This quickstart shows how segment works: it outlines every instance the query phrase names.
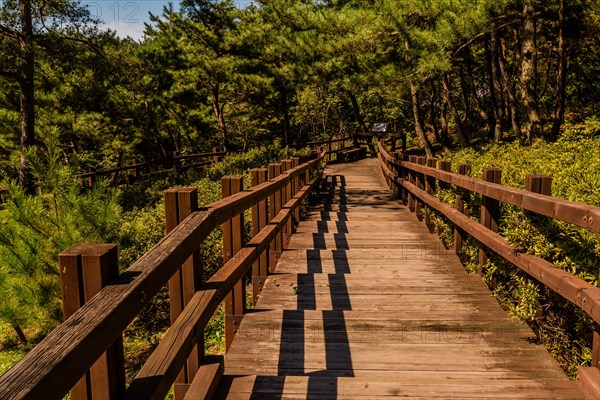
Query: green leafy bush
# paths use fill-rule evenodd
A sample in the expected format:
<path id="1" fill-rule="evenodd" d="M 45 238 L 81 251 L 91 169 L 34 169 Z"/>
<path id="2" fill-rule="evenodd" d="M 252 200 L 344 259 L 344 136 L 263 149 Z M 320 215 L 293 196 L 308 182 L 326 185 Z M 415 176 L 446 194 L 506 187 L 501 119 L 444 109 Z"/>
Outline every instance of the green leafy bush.
<path id="1" fill-rule="evenodd" d="M 479 148 L 464 149 L 451 155 L 454 172 L 458 163 L 470 163 L 472 167 L 471 177 L 481 178 L 483 168 L 494 167 L 502 169 L 502 184 L 524 190 L 526 174 L 545 174 L 553 177 L 552 196 L 600 207 L 600 138 L 596 137 L 587 130 L 567 130 L 567 134 L 563 135 L 557 143 L 536 142 L 531 148 L 518 143 L 485 145 Z M 488 263 L 483 266 L 483 277 L 499 301 L 509 313 L 529 323 L 568 374 L 573 378 L 579 366 L 591 362 L 591 345 L 592 321 L 586 314 L 500 257 L 492 254 Z M 562 222 L 539 216 L 507 204 L 501 204 L 500 232 L 513 246 L 540 257 L 594 285 L 598 285 L 598 273 L 600 266 L 600 237 L 593 232 Z M 478 267 L 478 243 L 470 237 L 465 246 L 464 265 L 469 272 L 476 272 Z M 442 227 L 442 239 L 447 246 L 452 246 L 453 236 L 449 223 L 437 215 L 435 223 Z M 481 196 L 472 195 L 468 206 L 471 219 L 479 220 Z M 453 204 L 458 191 L 453 187 L 437 194 L 438 198 L 449 204 Z"/>

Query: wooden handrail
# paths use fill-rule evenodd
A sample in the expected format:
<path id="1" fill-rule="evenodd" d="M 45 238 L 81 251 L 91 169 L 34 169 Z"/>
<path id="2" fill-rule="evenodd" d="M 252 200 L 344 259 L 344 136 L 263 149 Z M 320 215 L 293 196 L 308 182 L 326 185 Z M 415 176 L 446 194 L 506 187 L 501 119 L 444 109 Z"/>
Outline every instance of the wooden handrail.
<path id="1" fill-rule="evenodd" d="M 424 157 L 410 156 L 409 161 L 403 160 L 399 153 L 395 159 L 388 153 L 384 142 L 378 141 L 378 160 L 381 170 L 389 185 L 398 187 L 408 193 L 410 210 L 419 213 L 419 201 L 427 205 L 447 218 L 455 227 L 455 239 L 464 240 L 463 234 L 469 234 L 483 246 L 499 255 L 589 315 L 595 323 L 592 354 L 593 354 L 592 366 L 595 371 L 600 365 L 600 314 L 600 288 L 591 284 L 576 276 L 535 255 L 525 253 L 515 248 L 497 232 L 496 222 L 489 227 L 483 219 L 478 223 L 465 214 L 463 209 L 465 193 L 474 192 L 482 195 L 482 219 L 485 213 L 491 213 L 492 217 L 499 219 L 499 209 L 484 209 L 484 205 L 499 201 L 514 205 L 537 214 L 567 222 L 600 234 L 600 207 L 593 206 L 555 198 L 548 195 L 513 188 L 463 175 L 470 166 L 465 164 L 459 166 L 459 174 L 450 172 L 448 163 L 441 164 L 439 169 L 435 169 L 436 159 L 428 159 L 426 167 Z M 460 210 L 442 202 L 433 195 L 432 183 L 434 187 L 437 179 L 441 185 L 452 184 L 464 192 L 458 197 Z M 496 169 L 489 169 L 484 171 L 487 178 L 495 177 L 499 183 L 500 171 Z M 578 380 L 589 381 L 589 376 L 598 376 L 597 372 L 582 371 Z M 532 182 L 537 178 L 541 187 L 532 190 L 542 191 L 541 178 L 552 179 L 546 176 L 528 176 Z M 487 257 L 480 246 L 480 270 Z M 462 244 L 454 244 L 457 255 L 462 249 Z M 549 193 L 549 186 L 545 192 Z"/>
<path id="2" fill-rule="evenodd" d="M 172 162 L 176 163 L 185 160 L 196 158 L 221 157 L 228 154 L 228 152 L 222 151 L 213 152 L 200 153 L 185 155 L 174 155 L 169 159 L 162 158 L 146 162 L 132 164 L 99 171 L 93 171 L 77 174 L 78 177 L 85 178 L 107 175 L 124 171 L 133 170 L 137 168 L 143 168 L 163 164 L 168 164 Z"/>
<path id="3" fill-rule="evenodd" d="M 249 208 L 257 202 L 264 200 L 306 172 L 319 167 L 325 156 L 325 152 L 316 158 L 289 170 L 276 178 L 224 199 L 220 200 L 192 213 L 155 246 L 118 277 L 80 308 L 68 319 L 54 330 L 21 360 L 0 378 L 0 398 L 22 399 L 51 398 L 62 398 L 99 357 L 115 340 L 151 299 L 165 284 L 214 228 Z M 216 275 L 216 279 L 227 271 L 222 268 Z M 203 294 L 210 295 L 210 289 Z M 231 268 L 231 264 L 226 264 L 226 268 Z M 218 292 L 223 289 L 212 288 Z"/>
<path id="4" fill-rule="evenodd" d="M 307 142 L 306 145 L 307 146 L 313 147 L 319 145 L 326 144 L 335 143 L 348 140 L 350 140 L 353 138 L 350 136 L 346 136 L 346 137 L 331 139 L 322 140 L 318 141 Z"/>
<path id="5" fill-rule="evenodd" d="M 163 398 L 167 393 L 172 383 L 201 334 L 209 319 L 222 301 L 224 297 L 244 275 L 286 223 L 298 206 L 318 181 L 318 176 L 304 187 L 288 202 L 275 218 L 252 239 L 212 277 L 203 286 L 192 298 L 189 304 L 184 308 L 183 312 L 148 359 L 127 390 L 123 398 L 128 399 Z"/>
<path id="6" fill-rule="evenodd" d="M 556 198 L 519 189 L 509 187 L 466 176 L 405 161 L 398 162 L 392 159 L 383 147 L 381 154 L 386 161 L 392 165 L 403 167 L 408 169 L 456 186 L 524 209 L 545 216 L 573 224 L 596 233 L 600 233 L 600 207 L 593 206 Z"/>
<path id="7" fill-rule="evenodd" d="M 196 154 L 181 155 L 173 156 L 173 159 L 180 160 L 188 159 L 193 158 L 201 158 L 219 156 L 224 156 L 228 154 L 228 152 L 224 151 L 217 151 L 217 152 L 195 153 Z"/>
<path id="8" fill-rule="evenodd" d="M 410 182 L 403 181 L 402 185 L 417 197 L 431 207 L 441 213 L 453 223 L 465 231 L 479 242 L 487 247 L 569 301 L 588 314 L 595 322 L 600 323 L 600 289 L 581 279 L 557 267 L 551 263 L 537 256 L 528 254 L 515 250 L 506 239 L 497 233 L 493 232 L 460 212 L 452 206 L 447 205 Z"/>

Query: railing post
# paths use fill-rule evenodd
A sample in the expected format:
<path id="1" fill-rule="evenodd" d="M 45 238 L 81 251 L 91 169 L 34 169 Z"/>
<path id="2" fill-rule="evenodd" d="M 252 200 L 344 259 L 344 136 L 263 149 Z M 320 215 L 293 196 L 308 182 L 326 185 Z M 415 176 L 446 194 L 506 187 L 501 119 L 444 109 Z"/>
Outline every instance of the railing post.
<path id="1" fill-rule="evenodd" d="M 299 177 L 295 177 L 292 182 L 292 188 L 291 197 L 295 196 L 301 188 L 300 181 Z M 300 220 L 300 207 L 296 207 L 294 210 L 293 217 L 294 217 L 293 226 L 294 231 Z M 292 164 L 292 168 L 297 168 L 300 164 L 300 157 L 291 157 Z"/>
<path id="2" fill-rule="evenodd" d="M 276 236 L 270 246 L 270 254 L 269 258 L 270 262 L 270 272 L 273 273 L 282 252 L 283 238 L 283 233 L 281 230 Z M 269 220 L 271 220 L 281 211 L 281 190 L 279 190 L 269 196 Z M 269 178 L 272 180 L 281 174 L 281 163 L 273 163 L 269 165 Z"/>
<path id="3" fill-rule="evenodd" d="M 327 161 L 330 162 L 332 161 L 332 144 L 330 140 L 327 144 L 327 150 L 328 152 Z"/>
<path id="4" fill-rule="evenodd" d="M 288 248 L 291 237 L 292 229 L 292 218 L 288 218 L 288 219 L 284 227 L 283 249 Z M 282 196 L 281 209 L 291 199 L 292 187 L 292 183 L 293 182 L 289 181 L 282 190 Z M 282 160 L 282 173 L 289 171 L 292 167 L 292 161 L 288 159 L 289 160 Z"/>
<path id="5" fill-rule="evenodd" d="M 439 166 L 438 168 L 443 171 L 450 172 L 451 172 L 451 161 L 447 160 L 442 160 L 439 162 Z M 439 181 L 439 186 L 441 190 L 446 190 L 450 187 L 449 184 Z"/>
<path id="6" fill-rule="evenodd" d="M 201 284 L 201 274 L 198 250 L 191 257 L 187 259 L 177 272 L 169 279 L 169 300 L 171 325 L 176 320 Z M 180 188 L 178 189 L 169 189 L 164 192 L 166 227 L 166 232 L 169 233 L 191 214 L 198 210 L 198 203 L 197 190 L 193 188 Z M 203 340 L 194 349 L 188 358 L 187 362 L 175 381 L 176 384 L 191 383 L 199 367 L 200 361 L 204 354 L 204 345 Z"/>
<path id="7" fill-rule="evenodd" d="M 593 325 L 594 334 L 593 332 L 592 351 L 592 360 L 591 365 L 592 367 L 600 369 L 600 324 L 594 322 Z M 600 287 L 600 274 L 599 272 L 598 285 Z"/>
<path id="8" fill-rule="evenodd" d="M 532 192 L 549 196 L 551 196 L 552 178 L 551 176 L 546 175 L 528 174 L 526 177 L 526 190 Z"/>
<path id="9" fill-rule="evenodd" d="M 439 170 L 449 172 L 451 172 L 451 161 L 447 160 L 440 160 L 440 161 L 438 165 Z M 447 190 L 450 186 L 446 183 L 441 181 L 441 179 L 438 183 L 439 187 L 439 190 Z M 436 231 L 436 232 L 439 237 L 442 233 L 442 225 L 438 224 Z"/>
<path id="10" fill-rule="evenodd" d="M 454 232 L 454 250 L 457 255 L 462 259 L 464 252 L 463 250 L 464 244 L 467 238 L 465 231 L 455 225 Z M 467 205 L 469 200 L 470 194 L 467 190 L 459 189 L 459 193 L 455 199 L 455 204 L 458 211 L 468 216 L 468 212 Z M 469 175 L 471 171 L 471 164 L 458 164 L 457 169 L 457 173 L 461 175 Z"/>
<path id="11" fill-rule="evenodd" d="M 417 187 L 423 191 L 425 188 L 425 175 L 422 173 L 416 173 Z M 415 212 L 419 219 L 423 218 L 423 214 L 422 210 L 425 206 L 422 202 L 415 198 L 416 203 Z M 426 165 L 426 157 L 419 156 L 417 159 L 417 163 L 420 165 Z"/>
<path id="12" fill-rule="evenodd" d="M 259 295 L 262 290 L 265 281 L 268 274 L 269 258 L 268 250 L 264 250 L 260 255 L 257 261 L 254 262 L 252 269 L 252 274 L 253 304 L 256 304 Z M 252 206 L 252 214 L 253 236 L 257 235 L 268 223 L 268 212 L 267 201 L 264 200 Z M 251 185 L 256 186 L 266 181 L 267 181 L 267 169 L 261 168 L 251 170 Z"/>
<path id="13" fill-rule="evenodd" d="M 113 244 L 98 244 L 96 245 L 76 245 L 63 252 L 59 256 L 59 264 L 62 294 L 63 310 L 65 321 L 113 279 L 118 276 L 117 246 Z M 93 365 L 90 369 L 71 390 L 71 399 L 75 400 L 104 399 L 118 399 L 125 389 L 125 375 L 122 338 L 120 336 Z"/>
<path id="14" fill-rule="evenodd" d="M 408 195 L 408 203 L 409 211 L 414 212 L 415 212 L 416 208 L 415 201 L 415 197 L 409 190 Z M 415 173 L 414 170 L 409 168 L 408 173 L 408 179 L 411 184 L 416 185 Z M 413 164 L 417 164 L 417 156 L 415 156 L 411 155 L 410 157 L 409 155 L 409 162 Z"/>
<path id="15" fill-rule="evenodd" d="M 482 195 L 481 212 L 480 223 L 485 227 L 497 233 L 499 224 L 500 214 L 500 205 L 499 201 Z M 484 168 L 483 173 L 483 180 L 494 183 L 499 184 L 501 183 L 501 170 L 497 168 Z M 483 266 L 489 261 L 484 246 L 480 245 L 479 252 L 479 263 L 478 272 L 480 276 L 483 275 Z"/>
<path id="16" fill-rule="evenodd" d="M 542 194 L 542 195 L 551 196 L 552 177 L 547 175 L 530 174 L 526 175 L 525 186 L 526 186 L 525 190 L 535 193 Z M 537 324 L 533 329 L 536 334 L 539 338 L 541 334 L 540 328 L 543 317 L 542 313 L 543 311 L 542 307 L 539 307 L 539 311 L 536 314 L 534 319 Z M 526 211 L 526 215 L 535 215 L 537 214 Z M 540 284 L 538 280 L 533 280 L 539 284 Z"/>
<path id="17" fill-rule="evenodd" d="M 138 168 L 139 160 L 135 159 L 133 163 L 134 167 L 132 171 L 132 175 L 135 179 L 136 178 L 140 175 L 139 166 Z"/>
<path id="18" fill-rule="evenodd" d="M 213 154 L 212 159 L 212 164 L 216 164 L 219 160 L 219 156 L 213 153 L 217 153 L 218 152 L 218 148 L 217 147 L 213 147 L 212 150 Z"/>
<path id="19" fill-rule="evenodd" d="M 180 152 L 176 151 L 173 151 L 172 155 L 173 165 L 173 172 L 178 172 L 179 169 L 181 165 L 181 162 L 179 158 L 178 157 L 180 156 Z"/>
<path id="20" fill-rule="evenodd" d="M 431 176 L 426 176 L 425 181 L 425 188 L 428 194 L 434 195 L 436 191 L 436 181 L 435 177 Z M 431 224 L 431 212 L 433 211 L 426 207 L 425 214 L 425 222 L 430 231 L 433 232 Z M 426 158 L 426 166 L 435 169 L 437 166 L 437 159 L 433 158 Z"/>
<path id="21" fill-rule="evenodd" d="M 395 176 L 400 179 L 403 178 L 403 169 L 400 164 L 403 156 L 401 152 L 393 152 L 393 158 L 396 165 L 392 166 L 391 170 L 395 172 Z M 399 185 L 394 185 L 394 194 L 396 199 L 403 199 L 403 188 L 401 184 Z"/>
<path id="22" fill-rule="evenodd" d="M 95 182 L 95 174 L 89 176 L 87 182 L 88 180 L 88 187 L 92 188 Z M 97 171 L 93 168 L 89 168 L 89 173 L 93 173 Z"/>
<path id="23" fill-rule="evenodd" d="M 244 314 L 246 299 L 245 287 L 243 278 L 235 284 L 231 292 L 226 295 L 225 302 L 225 334 L 226 350 L 227 352 L 238 329 Z M 222 225 L 223 239 L 223 258 L 225 263 L 235 256 L 238 251 L 240 251 L 243 245 L 243 212 Z M 221 181 L 222 185 L 222 199 L 234 194 L 243 191 L 243 176 L 224 176 Z"/>

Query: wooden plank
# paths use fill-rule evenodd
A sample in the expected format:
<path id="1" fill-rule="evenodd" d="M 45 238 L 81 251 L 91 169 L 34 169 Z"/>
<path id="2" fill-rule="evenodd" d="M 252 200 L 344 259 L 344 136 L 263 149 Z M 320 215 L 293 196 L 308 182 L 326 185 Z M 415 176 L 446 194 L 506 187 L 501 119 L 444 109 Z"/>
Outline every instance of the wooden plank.
<path id="1" fill-rule="evenodd" d="M 580 367 L 577 374 L 576 381 L 578 386 L 582 391 L 585 395 L 588 400 L 596 400 L 600 399 L 600 370 L 596 367 Z"/>
<path id="2" fill-rule="evenodd" d="M 218 356 L 211 356 L 208 360 L 204 360 L 196 376 L 192 382 L 185 395 L 184 400 L 192 400 L 211 399 L 216 392 L 220 380 L 223 374 L 224 369 L 223 362 L 223 358 Z"/>
<path id="3" fill-rule="evenodd" d="M 118 262 L 116 245 L 110 244 L 98 245 L 76 245 L 63 252 L 59 256 L 64 315 L 68 319 L 78 309 L 93 298 L 99 291 L 118 275 Z M 71 390 L 71 398 L 76 400 L 97 398 L 116 399 L 125 389 L 125 379 L 122 338 L 119 337 L 95 362 Z"/>
<path id="4" fill-rule="evenodd" d="M 268 273 L 269 265 L 269 251 L 264 251 L 253 265 L 252 274 L 253 304 L 255 304 L 261 291 Z M 264 200 L 252 207 L 253 236 L 257 235 L 266 225 L 268 222 L 268 210 L 267 201 Z M 255 186 L 264 182 L 267 180 L 267 169 L 255 169 L 251 171 L 251 185 Z"/>

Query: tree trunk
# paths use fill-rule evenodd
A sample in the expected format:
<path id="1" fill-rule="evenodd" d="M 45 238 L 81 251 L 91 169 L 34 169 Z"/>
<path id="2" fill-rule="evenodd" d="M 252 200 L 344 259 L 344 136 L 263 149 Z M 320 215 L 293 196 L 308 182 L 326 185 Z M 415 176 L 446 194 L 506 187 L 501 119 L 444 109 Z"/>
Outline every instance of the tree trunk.
<path id="1" fill-rule="evenodd" d="M 415 84 L 411 82 L 410 87 L 412 106 L 414 120 L 415 126 L 415 131 L 420 140 L 424 147 L 427 157 L 433 158 L 434 154 L 433 149 L 431 143 L 425 133 L 421 116 L 419 105 L 418 93 L 418 89 Z"/>
<path id="2" fill-rule="evenodd" d="M 28 344 L 28 340 L 26 336 L 20 326 L 21 325 L 15 324 L 17 323 L 12 323 L 11 325 L 17 335 L 17 336 L 19 340 L 22 344 L 26 345 Z"/>
<path id="3" fill-rule="evenodd" d="M 435 119 L 435 102 L 437 97 L 436 92 L 435 85 L 433 80 L 431 80 L 430 83 L 431 90 L 430 91 L 429 115 L 429 119 L 433 133 L 435 138 L 438 143 L 442 143 L 442 139 L 441 139 L 437 125 Z"/>
<path id="4" fill-rule="evenodd" d="M 213 107 L 214 115 L 217 120 L 217 124 L 220 135 L 222 141 L 223 151 L 228 151 L 230 146 L 229 145 L 229 140 L 225 121 L 223 113 L 223 108 L 220 104 L 219 95 L 219 83 L 217 83 L 212 86 Z"/>
<path id="5" fill-rule="evenodd" d="M 359 129 L 363 129 L 361 130 L 363 131 L 359 133 L 364 133 L 368 131 L 366 124 L 360 110 L 360 107 L 358 101 L 356 97 L 351 91 L 347 90 L 346 91 L 351 102 L 353 111 L 354 117 L 359 126 Z"/>
<path id="6" fill-rule="evenodd" d="M 290 135 L 290 125 L 289 106 L 287 98 L 287 91 L 285 86 L 281 81 L 279 84 L 281 100 L 281 105 L 283 113 L 283 127 L 284 145 L 289 145 L 291 140 Z"/>
<path id="7" fill-rule="evenodd" d="M 493 138 L 495 143 L 499 143 L 502 138 L 503 108 L 502 87 L 500 80 L 499 65 L 499 44 L 498 33 L 496 29 L 496 24 L 492 22 L 492 31 L 490 35 L 490 48 L 491 58 L 490 79 L 492 83 L 493 91 L 493 103 L 494 117 L 495 121 Z"/>
<path id="8" fill-rule="evenodd" d="M 471 110 L 468 92 L 468 88 L 463 67 L 462 63 L 459 67 L 459 73 L 460 83 L 463 99 L 465 113 L 462 122 L 464 124 L 468 122 Z"/>
<path id="9" fill-rule="evenodd" d="M 508 73 L 505 61 L 506 47 L 505 41 L 500 37 L 500 51 L 498 55 L 499 66 L 503 81 L 504 89 L 506 93 L 509 105 L 512 129 L 517 138 L 520 139 L 522 135 L 518 115 L 517 104 L 514 85 L 512 83 Z"/>
<path id="10" fill-rule="evenodd" d="M 532 143 L 534 139 L 542 137 L 543 133 L 543 128 L 536 99 L 536 70 L 535 66 L 536 60 L 536 28 L 534 14 L 534 9 L 531 1 L 526 1 L 523 13 L 525 17 L 523 25 L 522 36 L 521 77 L 520 75 L 522 104 L 526 119 L 525 129 L 528 141 Z"/>
<path id="11" fill-rule="evenodd" d="M 442 98 L 441 103 L 440 112 L 441 134 L 442 138 L 443 136 L 445 142 L 449 142 L 448 126 L 447 113 L 447 104 L 444 98 Z"/>
<path id="12" fill-rule="evenodd" d="M 565 34 L 565 4 L 564 0 L 559 0 L 559 40 L 558 51 L 559 61 L 557 77 L 556 103 L 555 108 L 553 125 L 549 139 L 552 141 L 556 141 L 560 133 L 560 127 L 564 121 L 566 92 L 566 76 L 567 60 Z"/>
<path id="13" fill-rule="evenodd" d="M 496 122 L 496 116 L 498 112 L 496 105 L 495 96 L 494 84 L 492 80 L 493 73 L 492 72 L 492 66 L 493 62 L 492 57 L 492 53 L 490 50 L 490 40 L 489 35 L 486 35 L 484 42 L 487 78 L 490 92 L 490 96 L 492 108 L 492 112 L 490 117 L 490 121 L 488 133 L 488 139 L 493 139 L 495 130 Z"/>
<path id="14" fill-rule="evenodd" d="M 455 122 L 456 128 L 456 132 L 459 142 L 462 147 L 469 147 L 469 142 L 464 133 L 460 117 L 456 108 L 454 105 L 452 98 L 447 74 L 445 72 L 442 76 L 443 89 L 444 93 L 444 98 L 450 112 Z"/>
<path id="15" fill-rule="evenodd" d="M 20 148 L 21 153 L 20 158 L 19 181 L 21 187 L 29 194 L 33 194 L 35 191 L 34 179 L 29 168 L 25 154 L 30 147 L 34 145 L 35 141 L 35 103 L 34 80 L 34 65 L 35 59 L 33 37 L 32 15 L 31 4 L 30 0 L 19 0 L 19 6 L 22 34 L 19 40 L 21 56 L 19 68 L 20 104 L 21 127 Z"/>
<path id="16" fill-rule="evenodd" d="M 490 131 L 490 122 L 489 117 L 487 113 L 484 109 L 479 98 L 476 87 L 472 67 L 472 63 L 469 49 L 464 49 L 466 54 L 465 61 L 467 69 L 468 78 L 472 88 L 472 98 L 475 106 L 480 116 L 484 122 L 486 131 Z"/>

